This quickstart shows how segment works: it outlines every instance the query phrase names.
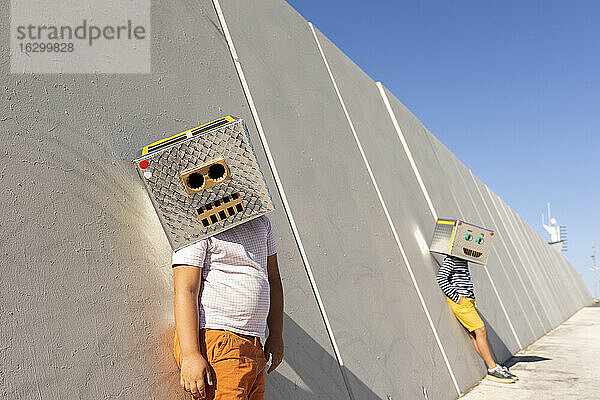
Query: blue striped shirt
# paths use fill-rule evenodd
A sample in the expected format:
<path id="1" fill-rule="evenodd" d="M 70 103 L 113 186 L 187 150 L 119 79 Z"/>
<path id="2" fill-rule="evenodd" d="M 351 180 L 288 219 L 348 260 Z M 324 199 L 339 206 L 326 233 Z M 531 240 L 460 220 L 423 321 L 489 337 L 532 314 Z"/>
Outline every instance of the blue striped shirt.
<path id="1" fill-rule="evenodd" d="M 468 267 L 467 261 L 456 257 L 447 255 L 444 259 L 442 264 L 438 272 L 436 279 L 445 295 L 455 302 L 458 303 L 460 295 L 461 296 L 475 299 L 473 283 Z"/>

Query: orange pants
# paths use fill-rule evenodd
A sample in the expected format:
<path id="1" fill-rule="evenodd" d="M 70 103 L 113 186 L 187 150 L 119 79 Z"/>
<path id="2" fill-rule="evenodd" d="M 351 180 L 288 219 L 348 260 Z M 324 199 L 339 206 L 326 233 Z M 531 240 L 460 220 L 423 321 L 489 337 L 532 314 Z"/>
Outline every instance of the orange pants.
<path id="1" fill-rule="evenodd" d="M 208 362 L 212 369 L 215 384 L 211 386 L 206 385 L 206 400 L 263 400 L 265 388 L 265 367 L 267 362 L 259 338 L 254 338 L 224 330 L 202 329 L 200 333 L 200 340 L 201 352 Z M 181 367 L 181 353 L 176 331 L 175 333 L 174 355 L 179 367 Z"/>

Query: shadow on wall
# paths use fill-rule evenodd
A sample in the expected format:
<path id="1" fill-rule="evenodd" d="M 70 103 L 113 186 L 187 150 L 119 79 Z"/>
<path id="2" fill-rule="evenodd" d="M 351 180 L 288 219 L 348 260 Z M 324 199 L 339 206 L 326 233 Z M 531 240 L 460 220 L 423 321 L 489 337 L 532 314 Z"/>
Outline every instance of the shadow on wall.
<path id="1" fill-rule="evenodd" d="M 342 382 L 339 378 L 340 371 L 337 360 L 318 343 L 288 315 L 284 314 L 284 338 L 286 346 L 285 361 L 306 385 L 307 389 L 299 387 L 297 382 L 293 382 L 276 370 L 267 376 L 267 388 L 265 400 L 286 399 L 300 399 L 331 398 L 326 393 L 347 393 L 346 387 L 340 387 L 333 390 L 327 390 L 322 386 L 325 384 L 332 385 L 336 382 Z M 352 390 L 354 399 L 381 399 L 373 391 L 349 370 L 345 369 L 346 378 Z M 323 370 L 319 365 L 335 365 L 332 371 L 326 371 L 333 376 L 333 380 L 315 373 Z M 350 399 L 347 394 L 343 399 Z"/>

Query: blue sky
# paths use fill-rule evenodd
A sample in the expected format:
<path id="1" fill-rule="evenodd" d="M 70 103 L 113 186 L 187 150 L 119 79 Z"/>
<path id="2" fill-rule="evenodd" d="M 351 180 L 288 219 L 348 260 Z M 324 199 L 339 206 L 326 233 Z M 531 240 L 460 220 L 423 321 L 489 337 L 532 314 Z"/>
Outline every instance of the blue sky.
<path id="1" fill-rule="evenodd" d="M 470 1 L 343 1 L 289 0 L 290 4 L 308 20 L 312 22 L 372 78 L 381 81 L 468 167 L 546 239 L 550 240 L 542 227 L 540 214 L 550 201 L 553 215 L 568 228 L 569 250 L 564 255 L 584 277 L 593 295 L 593 274 L 590 270 L 592 240 L 600 248 L 600 128 L 600 30 L 597 22 L 600 16 L 600 1 L 512 1 L 492 2 Z"/>

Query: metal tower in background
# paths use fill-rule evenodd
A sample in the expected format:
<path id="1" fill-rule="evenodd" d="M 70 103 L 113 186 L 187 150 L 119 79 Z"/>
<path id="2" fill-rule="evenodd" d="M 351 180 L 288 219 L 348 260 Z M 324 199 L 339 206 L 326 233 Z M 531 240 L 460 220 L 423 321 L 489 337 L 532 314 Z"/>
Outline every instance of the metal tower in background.
<path id="1" fill-rule="evenodd" d="M 549 225 L 545 224 L 543 211 L 542 214 L 542 223 L 545 230 L 550 234 L 551 238 L 549 245 L 558 252 L 567 251 L 567 230 L 566 226 L 558 225 L 557 220 L 551 216 L 550 203 L 547 203 L 548 217 Z"/>

